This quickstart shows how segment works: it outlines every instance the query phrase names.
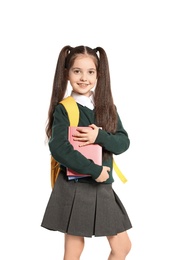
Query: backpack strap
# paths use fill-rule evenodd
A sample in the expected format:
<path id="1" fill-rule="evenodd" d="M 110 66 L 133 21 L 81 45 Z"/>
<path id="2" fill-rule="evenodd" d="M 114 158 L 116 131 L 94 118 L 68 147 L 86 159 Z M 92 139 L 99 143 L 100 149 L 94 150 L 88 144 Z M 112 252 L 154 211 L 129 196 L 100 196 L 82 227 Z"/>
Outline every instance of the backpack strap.
<path id="1" fill-rule="evenodd" d="M 75 100 L 72 96 L 69 96 L 67 97 L 61 101 L 60 102 L 65 108 L 67 112 L 70 123 L 70 126 L 78 126 L 79 118 L 79 110 L 77 104 Z"/>
<path id="2" fill-rule="evenodd" d="M 125 177 L 117 165 L 113 157 L 113 168 L 117 175 L 123 183 L 126 183 L 127 181 L 126 177 Z"/>
<path id="3" fill-rule="evenodd" d="M 70 123 L 70 126 L 77 126 L 79 121 L 79 110 L 76 102 L 73 97 L 70 96 L 64 99 L 60 102 L 65 108 L 67 112 Z M 51 156 L 51 185 L 52 189 L 53 189 L 55 182 L 59 174 L 60 170 L 60 163 L 58 162 Z"/>

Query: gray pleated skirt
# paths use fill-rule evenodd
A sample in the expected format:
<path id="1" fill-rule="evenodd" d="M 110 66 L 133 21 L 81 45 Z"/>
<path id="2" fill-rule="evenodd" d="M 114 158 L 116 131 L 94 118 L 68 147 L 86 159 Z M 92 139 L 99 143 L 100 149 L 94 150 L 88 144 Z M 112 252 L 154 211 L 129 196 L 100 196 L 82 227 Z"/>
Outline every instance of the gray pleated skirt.
<path id="1" fill-rule="evenodd" d="M 85 237 L 100 236 L 112 236 L 129 229 L 132 227 L 129 217 L 122 203 L 112 188 L 112 184 L 101 184 L 96 182 L 92 183 L 84 183 L 71 181 L 67 181 L 64 173 L 60 173 L 50 196 L 42 221 L 41 226 L 47 229 L 61 232 L 73 235 Z"/>

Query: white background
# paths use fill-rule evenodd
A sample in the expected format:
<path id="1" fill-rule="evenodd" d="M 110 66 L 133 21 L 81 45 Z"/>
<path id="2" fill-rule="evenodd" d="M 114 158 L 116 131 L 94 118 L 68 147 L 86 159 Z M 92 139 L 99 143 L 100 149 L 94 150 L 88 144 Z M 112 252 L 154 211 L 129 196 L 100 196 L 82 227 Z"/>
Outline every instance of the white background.
<path id="1" fill-rule="evenodd" d="M 129 232 L 132 243 L 132 250 L 126 259 L 131 260 L 154 260 L 173 259 L 172 242 L 173 221 L 172 200 L 172 175 L 173 171 L 172 162 L 173 131 L 172 116 L 173 107 L 172 102 L 173 72 L 173 15 L 172 1 L 165 0 L 99 1 L 92 0 L 82 1 L 76 0 L 70 1 L 18 0 L 14 1 L 6 0 L 0 2 L 0 76 L 1 150 L 0 213 L 1 259 L 36 260 L 63 259 L 63 234 L 49 231 L 40 227 L 41 220 L 51 191 L 49 169 L 49 153 L 48 148 L 45 144 L 45 127 L 54 73 L 59 51 L 66 45 L 87 45 L 93 48 L 100 46 L 106 50 L 110 65 L 112 89 L 115 101 L 124 126 L 129 134 L 131 145 L 128 151 L 115 159 L 128 180 L 127 184 L 122 184 L 116 176 L 113 186 L 126 208 L 132 221 L 133 227 Z M 93 259 L 106 260 L 109 253 L 109 248 L 106 238 L 87 238 L 85 247 L 81 260 Z"/>

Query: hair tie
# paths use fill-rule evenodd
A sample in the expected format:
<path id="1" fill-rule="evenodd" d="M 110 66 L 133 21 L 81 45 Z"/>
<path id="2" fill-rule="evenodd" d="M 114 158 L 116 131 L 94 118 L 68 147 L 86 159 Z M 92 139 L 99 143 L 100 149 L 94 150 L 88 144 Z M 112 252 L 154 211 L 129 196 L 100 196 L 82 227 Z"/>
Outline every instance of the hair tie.
<path id="1" fill-rule="evenodd" d="M 68 46 L 67 53 L 67 55 L 71 53 L 69 52 L 71 52 L 73 48 L 70 46 Z"/>

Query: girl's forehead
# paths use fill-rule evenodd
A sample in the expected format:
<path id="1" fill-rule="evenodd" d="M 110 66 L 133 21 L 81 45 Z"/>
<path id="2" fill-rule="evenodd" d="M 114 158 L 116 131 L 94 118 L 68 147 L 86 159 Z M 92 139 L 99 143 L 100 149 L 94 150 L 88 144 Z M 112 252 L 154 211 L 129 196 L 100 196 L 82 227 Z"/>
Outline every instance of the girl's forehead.
<path id="1" fill-rule="evenodd" d="M 95 66 L 95 59 L 92 55 L 80 54 L 78 55 L 77 55 L 74 61 L 74 64 L 72 65 L 79 63 L 83 64 L 82 63 L 94 64 Z"/>

